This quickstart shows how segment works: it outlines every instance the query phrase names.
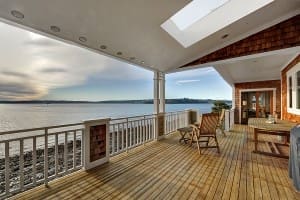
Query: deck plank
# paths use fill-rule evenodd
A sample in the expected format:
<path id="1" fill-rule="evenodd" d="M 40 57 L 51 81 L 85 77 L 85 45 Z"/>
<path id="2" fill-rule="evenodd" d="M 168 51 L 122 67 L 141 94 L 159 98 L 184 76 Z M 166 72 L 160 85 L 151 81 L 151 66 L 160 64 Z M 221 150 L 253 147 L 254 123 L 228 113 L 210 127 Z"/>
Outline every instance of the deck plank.
<path id="1" fill-rule="evenodd" d="M 226 154 L 227 142 L 226 144 L 224 139 L 223 141 L 219 142 L 222 147 L 220 150 L 220 154 L 217 153 L 216 150 L 203 150 L 203 152 L 200 158 L 204 159 L 205 157 L 209 158 L 206 163 L 203 164 L 202 167 L 196 177 L 192 180 L 191 185 L 194 186 L 190 189 L 192 190 L 189 195 L 187 190 L 186 192 L 185 192 L 183 197 L 186 197 L 190 199 L 200 199 L 205 197 L 209 188 L 210 187 L 207 187 L 208 182 L 212 180 L 212 176 L 217 174 L 219 169 L 214 167 L 217 166 L 221 166 L 222 160 L 223 159 L 215 159 L 215 157 L 222 158 L 224 158 L 225 152 Z"/>
<path id="2" fill-rule="evenodd" d="M 226 133 L 227 136 L 219 135 L 218 137 L 221 153 L 217 154 L 216 149 L 208 149 L 203 151 L 203 154 L 199 155 L 197 149 L 178 143 L 179 134 L 176 134 L 158 142 L 152 142 L 117 156 L 112 157 L 109 163 L 88 171 L 79 171 L 62 178 L 53 181 L 49 183 L 49 188 L 42 186 L 37 187 L 25 192 L 12 197 L 12 199 L 166 199 L 170 200 L 177 199 L 300 199 L 300 194 L 295 191 L 288 176 L 287 170 L 288 164 L 286 159 L 267 156 L 253 153 L 254 145 L 251 130 L 246 126 L 235 126 L 235 131 Z M 262 150 L 267 151 L 271 151 L 263 141 L 259 145 Z"/>

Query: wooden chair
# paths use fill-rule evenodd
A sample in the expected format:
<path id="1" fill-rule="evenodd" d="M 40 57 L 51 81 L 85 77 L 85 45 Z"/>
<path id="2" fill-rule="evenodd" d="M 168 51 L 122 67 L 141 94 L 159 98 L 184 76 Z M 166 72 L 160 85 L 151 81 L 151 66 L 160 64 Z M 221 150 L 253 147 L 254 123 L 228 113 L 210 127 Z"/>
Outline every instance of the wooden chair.
<path id="1" fill-rule="evenodd" d="M 224 130 L 225 128 L 224 127 L 225 113 L 225 109 L 222 109 L 220 113 L 219 120 L 217 125 L 217 129 L 221 130 L 221 131 L 225 137 L 226 135 Z"/>
<path id="2" fill-rule="evenodd" d="M 192 125 L 193 129 L 191 145 L 194 141 L 194 143 L 197 143 L 199 154 L 201 154 L 201 148 L 217 148 L 218 153 L 220 153 L 219 145 L 217 139 L 216 135 L 216 131 L 219 120 L 219 114 L 217 113 L 207 113 L 202 115 L 202 118 L 200 126 L 198 127 L 194 125 Z M 215 145 L 209 145 L 209 142 L 211 138 L 213 138 L 215 143 Z M 201 146 L 200 143 L 205 143 L 205 146 Z M 205 140 L 201 140 L 201 138 L 205 138 Z"/>

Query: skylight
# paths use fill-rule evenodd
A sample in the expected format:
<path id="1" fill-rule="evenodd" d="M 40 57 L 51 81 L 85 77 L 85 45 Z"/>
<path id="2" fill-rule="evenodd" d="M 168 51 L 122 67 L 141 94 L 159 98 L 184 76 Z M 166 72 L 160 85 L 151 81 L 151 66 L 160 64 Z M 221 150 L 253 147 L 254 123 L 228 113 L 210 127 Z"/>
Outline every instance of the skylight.
<path id="1" fill-rule="evenodd" d="M 174 15 L 170 18 L 177 26 L 180 30 L 184 30 L 185 29 L 197 21 L 201 19 L 219 7 L 231 0 L 193 0 L 193 1 L 179 11 Z"/>
<path id="2" fill-rule="evenodd" d="M 167 32 L 175 39 L 184 47 L 186 48 L 222 29 L 250 14 L 273 2 L 275 0 L 249 0 L 245 5 L 245 1 L 239 0 L 194 0 L 188 4 L 182 9 L 162 24 L 161 27 Z M 223 33 L 224 35 L 231 33 Z"/>

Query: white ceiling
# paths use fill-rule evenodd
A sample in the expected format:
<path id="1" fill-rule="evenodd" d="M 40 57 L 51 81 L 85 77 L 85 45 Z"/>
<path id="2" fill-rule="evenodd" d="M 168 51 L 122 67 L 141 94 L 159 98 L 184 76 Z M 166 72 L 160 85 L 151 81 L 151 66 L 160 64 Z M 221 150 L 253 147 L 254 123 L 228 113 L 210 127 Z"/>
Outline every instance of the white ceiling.
<path id="1" fill-rule="evenodd" d="M 263 8 L 241 19 L 200 41 L 188 48 L 183 47 L 159 26 L 191 1 L 189 0 L 85 0 L 53 0 L 49 1 L 43 0 L 0 0 L 0 17 L 4 21 L 8 23 L 18 24 L 24 27 L 70 43 L 91 49 L 102 54 L 107 54 L 117 58 L 149 69 L 169 72 L 204 55 L 227 45 L 265 28 L 275 24 L 299 13 L 300 4 L 300 0 L 277 0 Z M 16 19 L 11 14 L 11 10 L 17 10 L 21 12 L 25 15 L 25 19 Z M 57 33 L 52 32 L 49 27 L 53 25 L 60 27 L 61 31 Z M 81 43 L 78 39 L 81 36 L 85 36 L 89 40 L 85 43 Z M 108 47 L 103 53 L 100 48 L 100 44 Z M 226 39 L 220 39 L 225 34 L 230 34 Z M 121 56 L 115 55 L 119 51 L 123 52 Z M 134 61 L 130 60 L 129 57 L 136 57 Z M 141 61 L 145 61 L 144 65 Z"/>
<path id="2" fill-rule="evenodd" d="M 227 64 L 219 64 L 215 65 L 215 68 L 227 82 L 231 85 L 234 83 L 249 82 L 255 81 L 272 80 L 281 80 L 281 70 L 293 59 L 294 59 L 297 54 L 293 53 L 286 52 L 282 52 L 278 54 L 267 55 L 263 55 L 259 57 L 249 57 L 242 60 L 238 60 L 226 63 Z"/>

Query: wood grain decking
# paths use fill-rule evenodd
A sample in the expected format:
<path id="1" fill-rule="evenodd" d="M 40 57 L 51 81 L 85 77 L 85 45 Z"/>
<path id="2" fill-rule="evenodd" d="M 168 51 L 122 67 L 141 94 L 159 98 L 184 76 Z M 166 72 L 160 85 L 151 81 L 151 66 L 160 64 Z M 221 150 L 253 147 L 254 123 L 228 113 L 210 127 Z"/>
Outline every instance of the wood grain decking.
<path id="1" fill-rule="evenodd" d="M 245 126 L 237 126 L 235 132 L 226 133 L 227 136 L 219 135 L 218 137 L 220 145 L 221 154 L 217 154 L 215 149 L 202 150 L 203 154 L 199 155 L 197 149 L 178 143 L 179 135 L 172 136 L 167 139 L 157 142 L 153 142 L 129 152 L 113 157 L 109 163 L 87 172 L 80 171 L 49 183 L 49 188 L 42 186 L 33 189 L 13 197 L 16 199 L 118 199 L 220 199 L 300 199 L 300 194 L 295 192 L 287 173 L 288 160 L 280 158 L 270 157 L 252 153 L 254 146 L 249 129 Z M 260 147 L 267 151 L 268 146 L 261 143 Z"/>

